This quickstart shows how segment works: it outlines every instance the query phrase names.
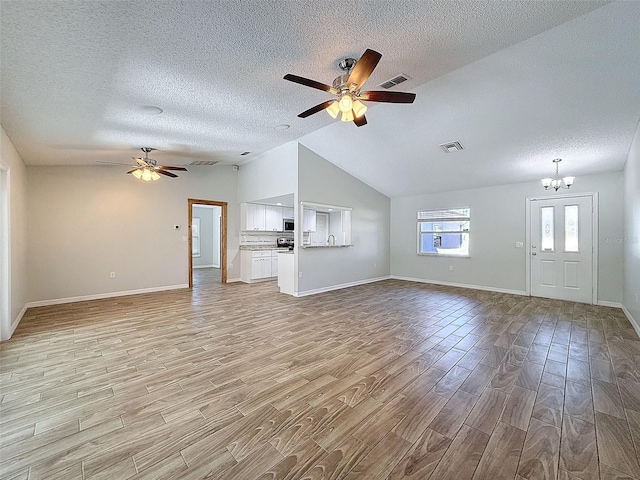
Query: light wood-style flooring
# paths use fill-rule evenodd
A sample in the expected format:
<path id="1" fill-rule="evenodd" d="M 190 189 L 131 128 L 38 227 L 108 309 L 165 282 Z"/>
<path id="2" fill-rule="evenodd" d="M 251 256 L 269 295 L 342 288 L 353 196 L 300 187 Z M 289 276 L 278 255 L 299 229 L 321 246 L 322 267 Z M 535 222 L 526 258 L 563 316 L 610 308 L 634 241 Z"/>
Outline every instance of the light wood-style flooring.
<path id="1" fill-rule="evenodd" d="M 640 479 L 640 340 L 620 309 L 390 280 L 298 299 L 277 293 L 276 282 L 224 285 L 29 309 L 11 341 L 0 344 L 1 430 L 0 477 L 14 479 L 58 478 L 63 479 L 368 479 L 472 480 L 489 479 Z"/>
<path id="2" fill-rule="evenodd" d="M 209 287 L 221 283 L 221 269 L 219 268 L 209 267 L 211 268 L 193 268 L 193 275 L 192 279 L 194 288 Z"/>

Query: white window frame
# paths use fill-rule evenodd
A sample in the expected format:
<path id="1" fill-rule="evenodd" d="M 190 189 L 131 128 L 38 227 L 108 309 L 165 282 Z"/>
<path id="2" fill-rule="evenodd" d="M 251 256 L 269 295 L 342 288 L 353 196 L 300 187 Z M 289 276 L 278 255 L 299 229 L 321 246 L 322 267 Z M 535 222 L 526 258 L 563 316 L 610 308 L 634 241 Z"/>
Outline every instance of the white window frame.
<path id="1" fill-rule="evenodd" d="M 192 235 L 192 257 L 196 258 L 201 256 L 200 231 L 200 217 L 192 217 L 192 227 L 191 231 Z"/>
<path id="2" fill-rule="evenodd" d="M 433 234 L 438 233 L 435 229 L 431 231 L 421 231 L 421 223 L 431 223 L 453 221 L 470 221 L 471 216 L 470 207 L 459 207 L 447 209 L 422 209 L 417 212 L 417 255 L 422 256 L 443 257 L 470 258 L 471 229 L 466 230 L 439 232 L 445 234 L 467 234 L 469 239 L 469 254 L 458 254 L 431 252 L 421 252 L 421 234 L 429 233 Z M 458 212 L 467 210 L 467 216 Z"/>

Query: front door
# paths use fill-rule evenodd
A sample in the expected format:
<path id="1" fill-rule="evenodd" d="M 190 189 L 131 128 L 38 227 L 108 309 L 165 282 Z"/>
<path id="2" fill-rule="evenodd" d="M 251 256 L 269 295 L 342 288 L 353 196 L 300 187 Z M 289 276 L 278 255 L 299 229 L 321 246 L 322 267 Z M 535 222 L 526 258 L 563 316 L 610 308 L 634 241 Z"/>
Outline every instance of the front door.
<path id="1" fill-rule="evenodd" d="M 530 251 L 531 295 L 541 297 L 588 303 L 593 303 L 594 282 L 593 273 L 593 197 L 589 195 L 530 200 Z"/>

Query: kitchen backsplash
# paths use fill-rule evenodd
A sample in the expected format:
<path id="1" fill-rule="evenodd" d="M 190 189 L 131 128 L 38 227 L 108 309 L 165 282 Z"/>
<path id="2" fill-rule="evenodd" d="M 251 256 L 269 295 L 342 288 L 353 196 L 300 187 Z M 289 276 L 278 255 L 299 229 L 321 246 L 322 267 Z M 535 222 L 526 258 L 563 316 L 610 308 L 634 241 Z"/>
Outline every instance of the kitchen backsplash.
<path id="1" fill-rule="evenodd" d="M 276 244 L 277 238 L 281 238 L 294 239 L 294 235 L 293 232 L 264 232 L 242 231 L 240 233 L 240 246 L 272 246 Z"/>

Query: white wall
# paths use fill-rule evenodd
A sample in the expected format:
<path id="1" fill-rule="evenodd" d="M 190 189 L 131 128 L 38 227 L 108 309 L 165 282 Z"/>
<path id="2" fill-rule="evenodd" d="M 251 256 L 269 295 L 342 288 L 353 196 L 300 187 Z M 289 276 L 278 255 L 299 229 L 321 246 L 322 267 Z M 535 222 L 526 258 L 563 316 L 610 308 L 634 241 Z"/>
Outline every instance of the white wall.
<path id="1" fill-rule="evenodd" d="M 545 192 L 539 182 L 532 182 L 486 188 L 455 191 L 391 199 L 391 274 L 395 276 L 492 288 L 523 293 L 526 288 L 526 248 L 515 248 L 515 241 L 525 241 L 525 212 L 526 198 L 550 195 L 556 192 Z M 622 301 L 623 252 L 621 243 L 609 240 L 622 237 L 623 198 L 622 194 L 623 180 L 622 172 L 578 177 L 570 193 L 587 192 L 599 192 L 599 227 L 598 300 L 618 303 Z M 471 207 L 470 258 L 443 258 L 417 255 L 417 235 L 416 212 L 422 209 L 454 208 L 455 207 Z M 453 266 L 453 271 L 449 271 L 449 266 Z"/>
<path id="2" fill-rule="evenodd" d="M 282 195 L 288 195 L 297 192 L 298 170 L 298 142 L 290 142 L 258 155 L 248 163 L 239 166 L 238 185 L 238 199 L 239 203 L 253 202 Z"/>
<path id="3" fill-rule="evenodd" d="M 390 234 L 389 229 L 390 203 L 389 198 L 327 161 L 304 146 L 299 144 L 298 155 L 298 188 L 299 202 L 309 202 L 347 207 L 352 207 L 352 247 L 329 249 L 306 249 L 298 248 L 298 272 L 302 272 L 302 278 L 298 278 L 297 293 L 302 294 L 310 291 L 328 288 L 349 283 L 356 283 L 388 276 L 390 272 L 389 251 Z"/>
<path id="4" fill-rule="evenodd" d="M 182 239 L 188 235 L 188 198 L 228 202 L 228 263 L 235 266 L 227 272 L 230 279 L 240 278 L 238 249 L 239 207 L 237 200 L 237 173 L 229 166 L 212 166 L 192 167 L 175 179 L 163 178 L 155 182 L 143 182 L 130 175 L 125 175 L 125 169 L 115 166 L 46 167 L 29 165 L 27 172 L 29 187 L 28 210 L 28 290 L 31 303 L 82 296 L 103 295 L 139 290 L 168 288 L 188 285 L 188 243 Z M 110 279 L 108 272 L 116 272 L 116 279 Z M 181 230 L 173 230 L 174 223 L 181 225 Z"/>
<path id="5" fill-rule="evenodd" d="M 23 314 L 28 300 L 27 275 L 27 174 L 25 165 L 5 131 L 0 126 L 0 163 L 6 169 L 4 173 L 7 191 L 0 192 L 6 201 L 5 213 L 8 214 L 8 221 L 9 231 L 6 238 L 0 239 L 4 244 L 1 250 L 6 249 L 7 259 L 0 259 L 0 263 L 8 261 L 8 292 L 3 301 L 0 293 L 0 303 L 8 301 L 8 305 L 1 305 L 0 332 L 0 340 L 9 339 Z"/>
<path id="6" fill-rule="evenodd" d="M 622 302 L 627 312 L 633 319 L 636 330 L 640 336 L 640 124 L 637 130 L 625 165 L 624 176 L 624 235 L 623 239 L 624 255 L 624 294 Z"/>

